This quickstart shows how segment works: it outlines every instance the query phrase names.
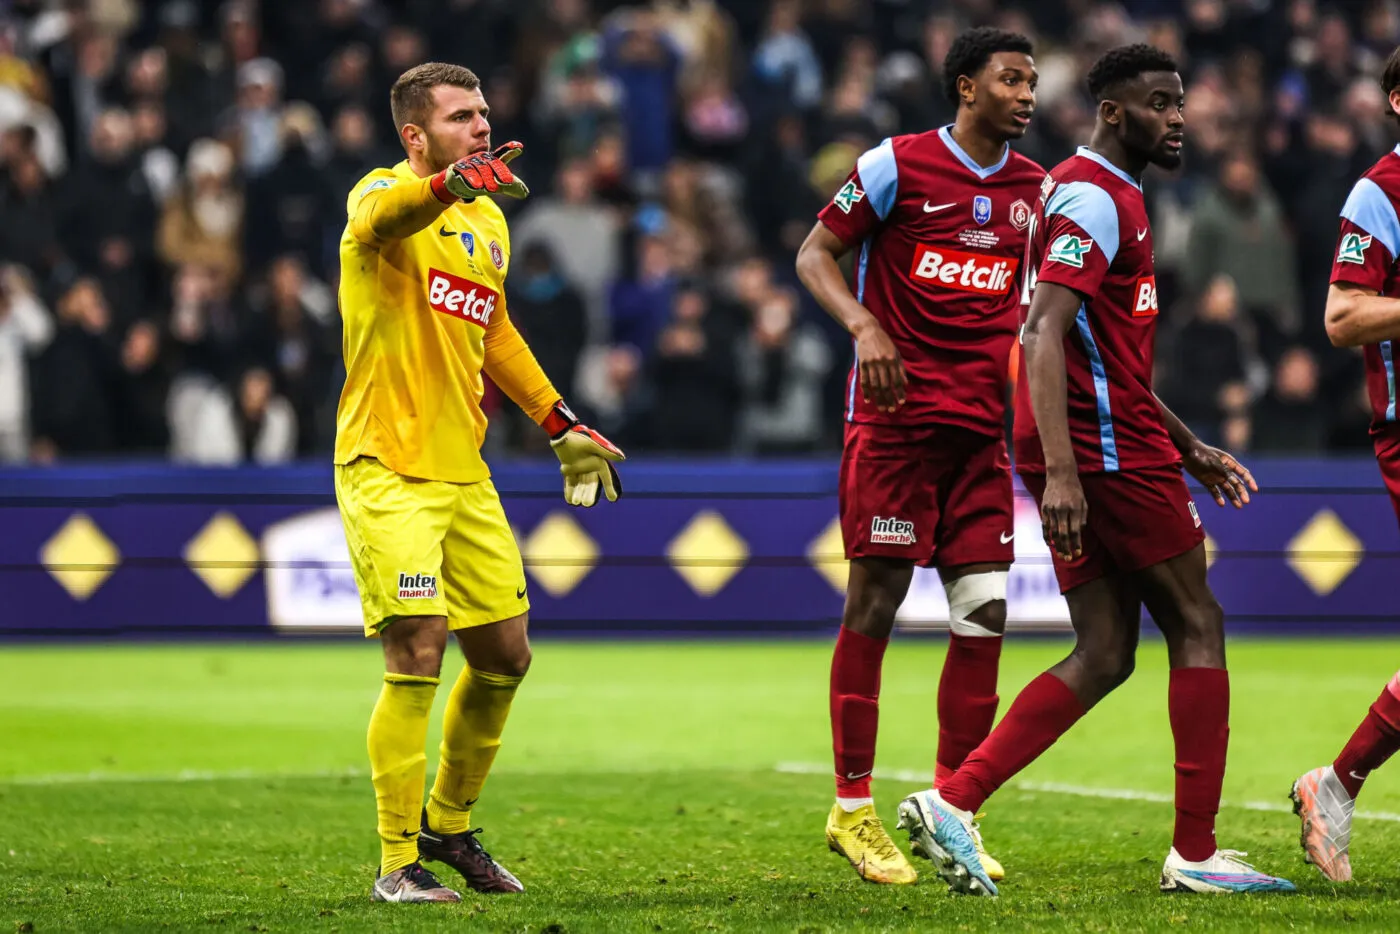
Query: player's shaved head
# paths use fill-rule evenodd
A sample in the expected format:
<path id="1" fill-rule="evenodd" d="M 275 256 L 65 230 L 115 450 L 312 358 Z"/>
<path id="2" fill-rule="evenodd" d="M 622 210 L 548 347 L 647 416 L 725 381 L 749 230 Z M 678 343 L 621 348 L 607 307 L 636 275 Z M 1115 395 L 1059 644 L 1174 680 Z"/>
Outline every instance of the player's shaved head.
<path id="1" fill-rule="evenodd" d="M 1144 74 L 1160 72 L 1174 73 L 1179 70 L 1175 60 L 1169 53 L 1150 45 L 1140 43 L 1112 48 L 1098 59 L 1090 69 L 1087 80 L 1088 88 L 1095 101 L 1102 101 L 1119 95 L 1126 86 Z"/>
<path id="2" fill-rule="evenodd" d="M 958 86 L 958 78 L 965 76 L 974 79 L 997 52 L 1015 52 L 1033 56 L 1033 45 L 1030 39 L 1021 34 L 993 27 L 980 27 L 967 30 L 958 35 L 950 47 L 943 64 L 943 88 L 945 96 L 956 108 L 961 102 Z"/>
<path id="3" fill-rule="evenodd" d="M 400 131 L 408 124 L 425 125 L 434 103 L 433 90 L 440 86 L 451 86 L 470 91 L 479 89 L 480 81 L 477 75 L 468 68 L 451 63 L 429 62 L 414 67 L 403 73 L 395 82 L 390 93 L 391 113 L 396 129 Z"/>

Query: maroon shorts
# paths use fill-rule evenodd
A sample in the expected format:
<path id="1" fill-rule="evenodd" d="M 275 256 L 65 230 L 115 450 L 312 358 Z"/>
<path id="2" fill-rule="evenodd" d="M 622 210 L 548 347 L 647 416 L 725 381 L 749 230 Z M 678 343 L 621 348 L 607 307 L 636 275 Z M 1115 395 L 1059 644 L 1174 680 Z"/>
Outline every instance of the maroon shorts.
<path id="1" fill-rule="evenodd" d="M 1383 480 L 1388 491 L 1398 520 L 1400 520 L 1400 432 L 1388 431 L 1373 437 L 1375 452 Z"/>
<path id="2" fill-rule="evenodd" d="M 1083 553 L 1068 562 L 1051 553 L 1061 593 L 1112 573 L 1137 571 L 1190 551 L 1204 541 L 1205 534 L 1196 507 L 1179 468 L 1173 465 L 1105 473 L 1081 473 L 1079 477 L 1088 506 L 1087 522 L 1082 534 Z M 1022 482 L 1040 506 L 1045 490 L 1045 474 L 1022 473 Z"/>
<path id="3" fill-rule="evenodd" d="M 937 424 L 910 427 L 847 423 L 840 473 L 840 516 L 847 558 L 878 556 L 909 559 L 921 565 L 951 567 L 975 563 L 1010 563 L 1014 557 L 1014 508 L 1011 469 L 1004 439 L 949 425 Z"/>

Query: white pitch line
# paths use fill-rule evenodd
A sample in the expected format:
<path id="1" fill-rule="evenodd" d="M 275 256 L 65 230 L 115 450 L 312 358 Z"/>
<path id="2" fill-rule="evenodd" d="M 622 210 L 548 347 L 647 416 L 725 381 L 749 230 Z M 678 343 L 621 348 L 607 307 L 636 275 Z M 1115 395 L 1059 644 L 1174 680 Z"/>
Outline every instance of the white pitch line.
<path id="1" fill-rule="evenodd" d="M 1015 781 L 1009 786 L 1021 791 L 1095 798 L 1170 804 L 1174 801 L 1173 795 L 1132 789 L 1103 788 L 1059 783 L 1025 781 Z M 876 769 L 873 774 L 874 778 L 905 782 L 931 783 L 933 773 L 904 769 L 889 770 Z M 1222 801 L 1221 806 L 1257 811 L 1292 813 L 1292 804 L 1261 801 L 1248 801 L 1236 803 Z M 806 775 L 827 775 L 833 771 L 830 766 L 807 763 L 780 763 L 775 768 L 776 772 Z M 1400 813 L 1377 811 L 1356 810 L 1354 814 L 1356 818 L 1400 823 Z"/>

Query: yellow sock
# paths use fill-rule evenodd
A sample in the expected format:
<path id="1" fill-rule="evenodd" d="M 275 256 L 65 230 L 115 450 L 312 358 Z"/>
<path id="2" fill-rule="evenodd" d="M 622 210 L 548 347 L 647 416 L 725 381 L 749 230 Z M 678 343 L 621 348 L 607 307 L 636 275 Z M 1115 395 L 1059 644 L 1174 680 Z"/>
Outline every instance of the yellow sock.
<path id="1" fill-rule="evenodd" d="M 378 812 L 378 832 L 381 842 L 380 875 L 386 875 L 418 860 L 417 838 L 419 832 L 426 766 L 425 744 L 430 713 L 439 678 L 389 673 L 384 676 L 384 684 L 370 719 L 367 741 Z"/>
<path id="2" fill-rule="evenodd" d="M 429 827 L 442 833 L 460 833 L 469 829 L 471 808 L 480 794 L 500 744 L 500 739 L 514 696 L 522 678 L 478 671 L 465 667 L 451 691 L 444 718 L 444 735 L 440 750 L 440 764 L 427 806 Z"/>

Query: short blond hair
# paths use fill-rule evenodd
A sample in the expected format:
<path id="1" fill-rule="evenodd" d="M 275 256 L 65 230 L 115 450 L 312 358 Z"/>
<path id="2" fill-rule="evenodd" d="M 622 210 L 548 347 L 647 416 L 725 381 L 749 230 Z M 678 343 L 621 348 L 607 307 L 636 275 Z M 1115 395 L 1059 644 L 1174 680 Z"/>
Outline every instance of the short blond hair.
<path id="1" fill-rule="evenodd" d="M 433 104 L 433 89 L 439 86 L 451 86 L 473 91 L 480 87 L 480 81 L 477 75 L 466 67 L 450 63 L 428 62 L 416 66 L 403 73 L 395 82 L 390 93 L 391 114 L 397 131 L 401 131 L 406 124 L 424 125 Z"/>

